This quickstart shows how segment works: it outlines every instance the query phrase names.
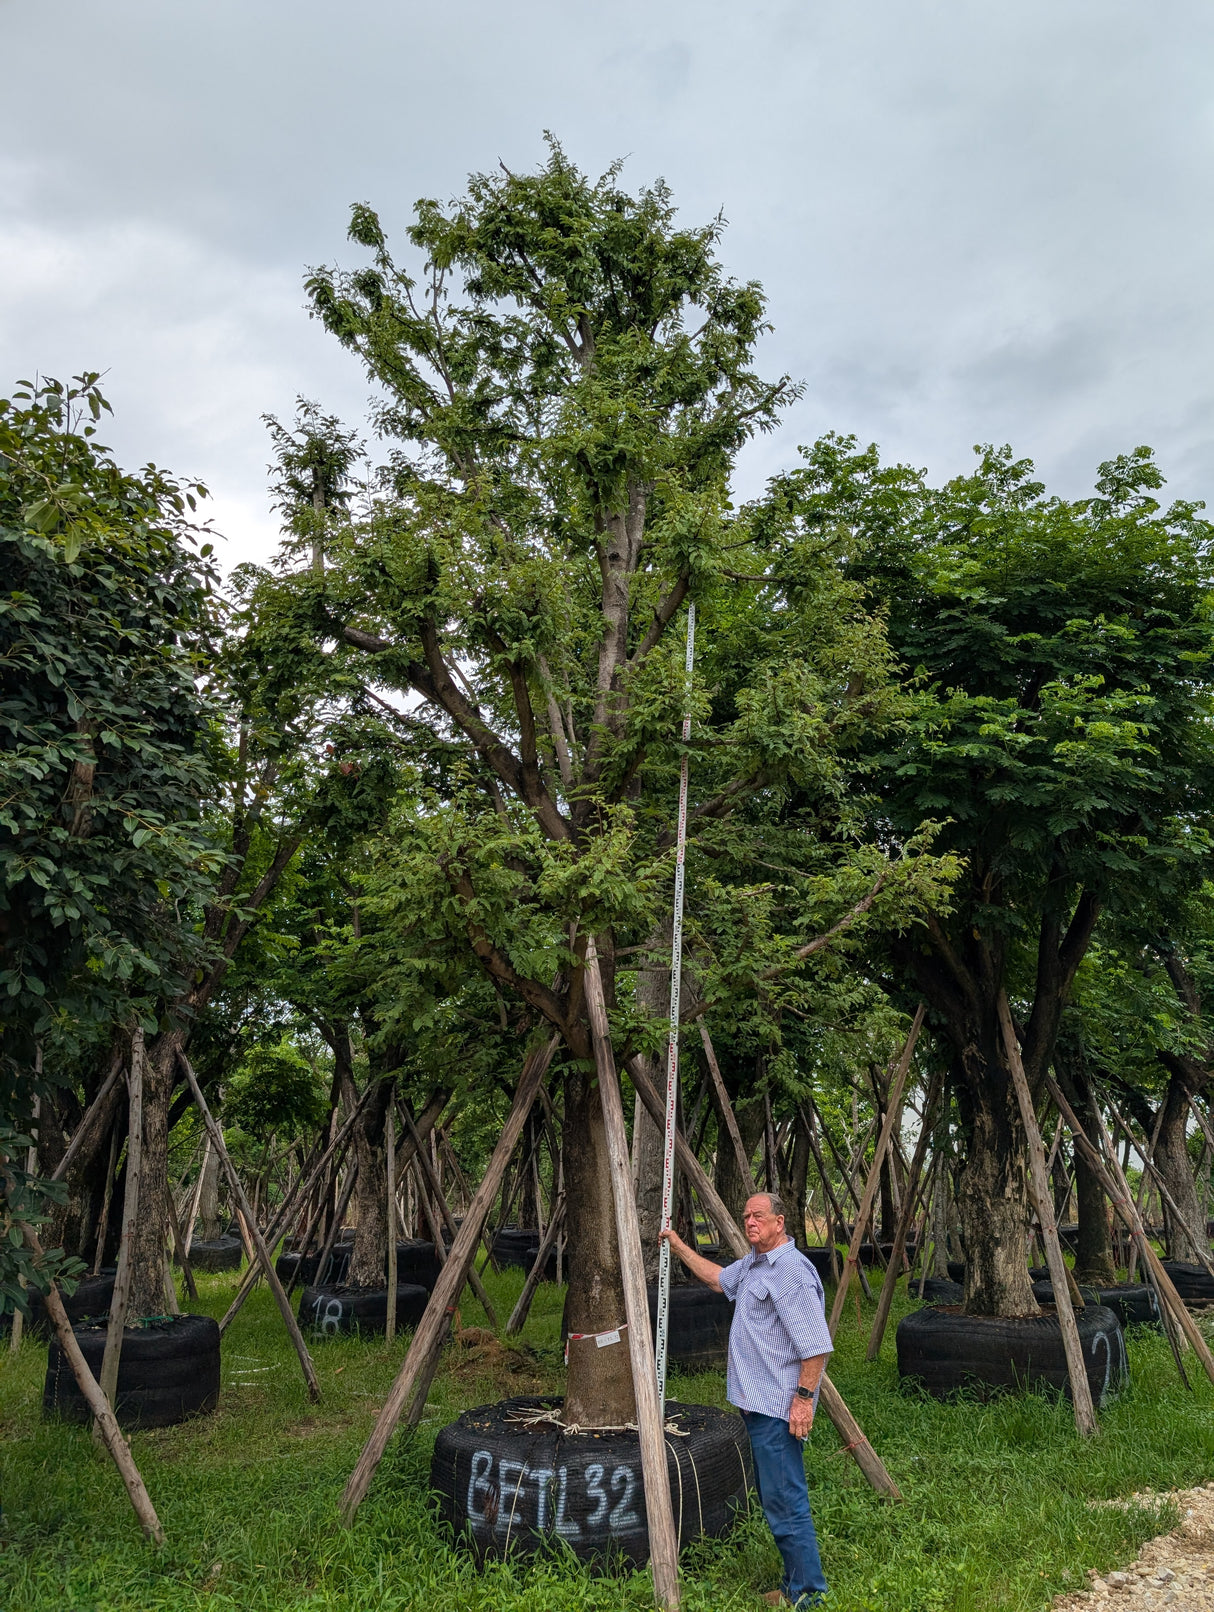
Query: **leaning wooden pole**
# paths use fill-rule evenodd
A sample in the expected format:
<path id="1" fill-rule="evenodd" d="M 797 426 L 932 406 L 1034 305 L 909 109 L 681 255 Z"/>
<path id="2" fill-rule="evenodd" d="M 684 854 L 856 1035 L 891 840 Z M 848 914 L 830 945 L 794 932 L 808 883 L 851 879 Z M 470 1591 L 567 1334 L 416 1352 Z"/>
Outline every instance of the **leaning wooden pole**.
<path id="1" fill-rule="evenodd" d="M 900 1122 L 903 1095 L 914 1049 L 925 1015 L 925 1006 L 920 1002 L 898 1061 L 872 1163 L 857 1213 L 852 1237 L 837 1287 L 828 1324 L 832 1340 L 835 1334 L 846 1296 L 851 1275 L 859 1266 L 859 1250 L 880 1183 L 881 1167 L 896 1125 Z M 895 1260 L 890 1259 L 889 1270 L 896 1270 Z"/>
<path id="2" fill-rule="evenodd" d="M 144 1042 L 142 1029 L 137 1026 L 133 1032 L 130 1069 L 128 1079 L 128 1136 L 124 1203 L 118 1257 L 100 1378 L 100 1390 L 110 1406 L 114 1408 L 123 1336 L 132 1278 L 130 1246 L 139 1209 L 142 1138 L 142 1090 Z M 94 1423 L 94 1436 L 100 1440 L 102 1436 L 99 1425 Z"/>
<path id="3" fill-rule="evenodd" d="M 558 1190 L 547 1227 L 531 1269 L 528 1273 L 519 1298 L 507 1322 L 505 1330 L 507 1336 L 517 1334 L 523 1327 L 549 1258 L 555 1246 L 564 1223 L 565 1205 L 563 1190 Z"/>
<path id="4" fill-rule="evenodd" d="M 699 1024 L 701 1038 L 717 1108 L 726 1128 L 738 1168 L 740 1177 L 748 1197 L 756 1194 L 757 1188 L 737 1123 L 736 1117 L 721 1075 L 713 1044 L 705 1021 L 702 1017 Z"/>
<path id="5" fill-rule="evenodd" d="M 165 1536 L 155 1509 L 111 1408 L 79 1347 L 56 1284 L 52 1282 L 45 1296 L 45 1305 L 61 1348 L 72 1370 L 82 1394 L 92 1411 L 99 1434 L 119 1472 L 146 1537 L 157 1544 L 163 1544 Z M 25 1242 L 37 1257 L 43 1253 L 39 1240 L 30 1227 L 24 1226 Z"/>
<path id="6" fill-rule="evenodd" d="M 401 1110 L 414 1147 L 414 1161 L 419 1173 L 419 1186 L 424 1186 L 433 1202 L 436 1221 L 434 1232 L 436 1248 L 440 1253 L 443 1246 L 442 1235 L 444 1227 L 454 1242 L 457 1229 L 436 1170 L 406 1103 L 402 1103 Z M 469 1269 L 469 1285 L 485 1313 L 490 1327 L 495 1331 L 499 1330 L 500 1323 L 493 1303 L 474 1264 Z"/>
<path id="7" fill-rule="evenodd" d="M 1067 1282 L 1068 1273 L 1058 1233 L 1043 1144 L 1006 995 L 1001 988 L 997 1006 L 1002 1036 L 1027 1140 L 1030 1169 L 1029 1181 L 1034 1198 L 1053 1289 L 1055 1309 L 1059 1321 L 1071 1388 L 1075 1426 L 1082 1436 L 1091 1437 L 1099 1430 L 1083 1358 L 1082 1347 Z"/>
<path id="8" fill-rule="evenodd" d="M 875 1361 L 879 1355 L 888 1321 L 895 1286 L 899 1273 L 898 1267 L 905 1249 L 909 1230 L 918 1202 L 918 1188 L 930 1141 L 931 1130 L 943 1081 L 938 1072 L 933 1077 L 924 1105 L 921 1127 L 906 1184 L 906 1189 L 896 1229 L 893 1248 L 882 1286 L 866 1352 L 866 1360 Z"/>
<path id="9" fill-rule="evenodd" d="M 644 1263 L 621 1094 L 611 1041 L 594 937 L 587 938 L 583 977 L 594 1055 L 606 1131 L 638 1429 L 655 1599 L 662 1612 L 677 1612 L 680 1599 L 678 1576 L 678 1543 L 670 1489 L 663 1415 L 649 1315 Z"/>
<path id="10" fill-rule="evenodd" d="M 397 1218 L 396 1195 L 397 1190 L 395 1096 L 394 1092 L 389 1097 L 385 1127 L 386 1167 L 386 1208 L 388 1228 L 387 1267 L 387 1301 L 385 1327 L 385 1342 L 389 1347 L 394 1341 L 396 1332 L 398 1264 L 397 1247 Z"/>
<path id="11" fill-rule="evenodd" d="M 837 1390 L 824 1372 L 821 1382 L 819 1402 L 838 1433 L 846 1453 L 850 1453 L 874 1491 L 893 1499 L 902 1499 L 901 1493 Z M 680 1132 L 675 1136 L 678 1161 L 705 1209 L 736 1258 L 745 1257 L 750 1251 L 749 1242 L 733 1218 L 689 1144 Z M 625 1064 L 634 1087 L 651 1116 L 660 1125 L 663 1111 L 661 1099 L 639 1058 L 632 1058 Z"/>
<path id="12" fill-rule="evenodd" d="M 179 1051 L 178 1056 L 205 1127 L 228 1181 L 238 1212 L 247 1228 L 258 1258 L 261 1262 L 290 1338 L 298 1356 L 310 1399 L 316 1401 L 321 1397 L 313 1363 L 290 1303 L 275 1270 L 263 1236 L 253 1216 L 241 1182 L 228 1154 L 221 1130 L 211 1113 L 191 1065 L 184 1053 Z"/>
<path id="13" fill-rule="evenodd" d="M 558 1044 L 559 1035 L 555 1033 L 545 1045 L 534 1050 L 526 1059 L 510 1112 L 490 1159 L 486 1173 L 467 1210 L 397 1376 L 344 1491 L 341 1502 L 341 1516 L 346 1527 L 352 1523 L 392 1435 L 411 1396 L 424 1403 L 453 1314 L 507 1166 Z"/>
<path id="14" fill-rule="evenodd" d="M 1096 1116 L 1108 1168 L 1084 1131 L 1073 1110 L 1052 1076 L 1046 1076 L 1047 1089 L 1072 1130 L 1073 1138 L 1134 1240 L 1161 1304 L 1172 1316 L 1197 1354 L 1210 1380 L 1214 1384 L 1214 1356 L 1151 1244 L 1108 1133 L 1098 1112 Z"/>

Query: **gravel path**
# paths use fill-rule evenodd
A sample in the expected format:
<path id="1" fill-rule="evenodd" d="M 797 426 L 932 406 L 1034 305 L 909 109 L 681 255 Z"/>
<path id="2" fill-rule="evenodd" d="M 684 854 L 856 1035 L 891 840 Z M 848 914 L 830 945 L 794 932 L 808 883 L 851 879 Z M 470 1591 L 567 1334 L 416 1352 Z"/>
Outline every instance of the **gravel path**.
<path id="1" fill-rule="evenodd" d="M 1054 1612 L 1091 1612 L 1098 1607 L 1113 1612 L 1146 1612 L 1166 1608 L 1174 1612 L 1214 1612 L 1214 1483 L 1201 1488 L 1153 1497 L 1173 1499 L 1181 1510 L 1183 1520 L 1177 1530 L 1146 1542 L 1138 1559 L 1124 1570 L 1093 1579 L 1088 1590 L 1059 1597 L 1053 1603 Z"/>

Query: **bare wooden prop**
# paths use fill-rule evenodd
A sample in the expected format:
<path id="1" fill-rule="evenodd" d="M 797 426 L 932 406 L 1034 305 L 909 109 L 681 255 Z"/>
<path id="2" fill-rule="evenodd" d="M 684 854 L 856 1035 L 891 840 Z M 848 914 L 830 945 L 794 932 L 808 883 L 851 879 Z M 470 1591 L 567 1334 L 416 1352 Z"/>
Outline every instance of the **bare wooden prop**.
<path id="1" fill-rule="evenodd" d="M 411 1394 L 410 1422 L 414 1424 L 420 1419 L 458 1296 L 463 1288 L 489 1212 L 518 1139 L 559 1042 L 559 1034 L 554 1034 L 544 1046 L 536 1049 L 526 1058 L 512 1106 L 482 1181 L 472 1199 L 411 1342 L 404 1361 L 344 1491 L 341 1503 L 342 1522 L 351 1525 Z"/>
<path id="2" fill-rule="evenodd" d="M 396 1137 L 395 1098 L 389 1100 L 385 1126 L 387 1223 L 388 1227 L 387 1271 L 387 1297 L 385 1331 L 385 1343 L 390 1346 L 394 1342 L 396 1329 L 398 1263 L 397 1259 L 396 1164 Z"/>
<path id="3" fill-rule="evenodd" d="M 184 1053 L 179 1051 L 178 1056 L 204 1124 L 228 1181 L 238 1211 L 244 1219 L 293 1345 L 299 1358 L 309 1397 L 314 1401 L 321 1397 L 312 1360 L 292 1309 L 275 1270 L 263 1237 L 254 1220 L 238 1175 L 227 1152 L 222 1133 L 211 1113 L 191 1065 Z"/>
<path id="4" fill-rule="evenodd" d="M 1002 1036 L 1027 1141 L 1029 1164 L 1029 1182 L 1039 1221 L 1070 1380 L 1075 1426 L 1081 1435 L 1091 1438 L 1099 1429 L 1083 1358 L 1082 1347 L 1067 1280 L 1068 1273 L 1058 1233 L 1043 1143 L 1005 991 L 1000 990 L 997 1006 Z"/>
<path id="5" fill-rule="evenodd" d="M 1144 1172 L 1152 1178 L 1161 1199 L 1176 1222 L 1187 1234 L 1196 1246 L 1199 1258 L 1208 1273 L 1214 1277 L 1214 1262 L 1209 1251 L 1207 1234 L 1195 1226 L 1180 1209 L 1152 1158 L 1147 1156 L 1125 1119 L 1111 1101 L 1108 1106 L 1121 1131 L 1143 1158 Z"/>
<path id="6" fill-rule="evenodd" d="M 755 1194 L 757 1188 L 729 1097 L 721 1075 L 713 1044 L 705 1021 L 700 1019 L 699 1029 L 718 1110 L 724 1122 L 733 1149 L 741 1180 L 749 1197 Z"/>
<path id="7" fill-rule="evenodd" d="M 809 1115 L 814 1116 L 837 1167 L 841 1179 L 858 1212 L 860 1205 L 860 1196 L 856 1191 L 850 1167 L 842 1158 L 824 1116 L 811 1095 L 807 1098 Z M 858 1266 L 856 1271 L 865 1299 L 872 1300 L 872 1294 L 864 1267 Z M 840 1213 L 840 1231 L 845 1228 L 847 1216 Z M 832 1267 L 838 1266 L 837 1253 L 832 1251 Z M 859 1151 L 862 1157 L 863 1145 Z"/>
<path id="8" fill-rule="evenodd" d="M 1205 1340 L 1150 1243 L 1109 1135 L 1098 1110 L 1096 1116 L 1108 1168 L 1090 1141 L 1053 1077 L 1047 1075 L 1047 1089 L 1070 1126 L 1075 1143 L 1083 1153 L 1106 1194 L 1126 1224 L 1139 1250 L 1145 1268 L 1150 1274 L 1162 1308 L 1169 1310 L 1198 1356 L 1210 1380 L 1214 1384 L 1214 1359 Z"/>
<path id="9" fill-rule="evenodd" d="M 899 1489 L 867 1439 L 836 1388 L 824 1372 L 821 1382 L 819 1402 L 841 1438 L 845 1452 L 851 1454 L 865 1477 L 875 1491 L 894 1499 L 902 1499 Z M 684 1170 L 706 1211 L 736 1259 L 744 1257 L 751 1251 L 748 1240 L 733 1218 L 695 1154 L 680 1133 L 676 1133 L 676 1147 L 680 1168 Z M 662 1102 L 640 1059 L 632 1058 L 626 1065 L 635 1089 L 652 1117 L 660 1124 L 663 1111 Z"/>
<path id="10" fill-rule="evenodd" d="M 644 1261 L 630 1165 L 622 1098 L 611 1044 L 606 1007 L 594 938 L 587 938 L 583 977 L 587 1008 L 607 1138 L 639 1440 L 655 1598 L 664 1612 L 676 1612 L 679 1605 L 678 1548 L 667 1464 L 663 1413 L 659 1393 L 654 1346 L 650 1328 Z"/>
<path id="11" fill-rule="evenodd" d="M 95 1256 L 92 1271 L 93 1276 L 98 1275 L 101 1269 L 108 1232 L 113 1188 L 115 1179 L 119 1142 L 119 1128 L 115 1120 L 112 1127 L 106 1177 L 103 1192 L 103 1199 L 98 1228 Z"/>
<path id="12" fill-rule="evenodd" d="M 505 1331 L 507 1335 L 517 1334 L 524 1326 L 549 1257 L 556 1244 L 564 1223 L 566 1208 L 563 1191 L 559 1191 L 534 1263 L 528 1273 L 520 1296 L 507 1322 Z"/>
<path id="13" fill-rule="evenodd" d="M 56 1284 L 52 1282 L 45 1296 L 46 1309 L 65 1357 L 70 1365 L 81 1392 L 94 1415 L 94 1425 L 117 1468 L 146 1537 L 158 1545 L 164 1543 L 164 1532 L 142 1479 L 108 1402 L 86 1361 L 76 1339 Z M 23 1226 L 25 1241 L 35 1256 L 43 1254 L 40 1242 L 31 1227 Z"/>
<path id="14" fill-rule="evenodd" d="M 181 1267 L 188 1295 L 192 1300 L 198 1300 L 199 1296 L 195 1279 L 189 1259 L 187 1246 L 182 1236 L 171 1192 L 167 1196 L 169 1226 L 178 1261 Z"/>
<path id="15" fill-rule="evenodd" d="M 139 1209 L 142 1142 L 142 1088 L 144 1053 L 143 1031 L 137 1026 L 133 1032 L 128 1086 L 128 1136 L 123 1216 L 115 1280 L 111 1299 L 108 1325 L 100 1378 L 100 1391 L 109 1405 L 114 1406 L 121 1351 L 132 1278 L 130 1245 Z M 103 1437 L 99 1424 L 94 1420 L 94 1436 L 99 1442 Z"/>
<path id="16" fill-rule="evenodd" d="M 807 1134 L 822 1188 L 827 1220 L 827 1242 L 832 1280 L 838 1282 L 840 1271 L 838 1253 L 835 1243 L 835 1233 L 846 1222 L 827 1172 L 818 1140 L 812 1106 L 808 1109 L 799 1104 L 798 1111 Z"/>
<path id="17" fill-rule="evenodd" d="M 943 1082 L 943 1076 L 937 1071 L 932 1077 L 924 1105 L 920 1129 L 895 1232 L 893 1248 L 882 1286 L 866 1352 L 866 1359 L 871 1362 L 878 1358 L 886 1329 L 899 1269 L 916 1206 L 918 1186 L 930 1143 L 931 1130 Z"/>
<path id="18" fill-rule="evenodd" d="M 456 1227 L 433 1162 L 406 1104 L 402 1104 L 402 1113 L 415 1150 L 415 1160 L 441 1222 L 434 1229 L 435 1246 L 441 1257 L 444 1246 L 442 1234 L 444 1227 L 454 1240 Z M 469 1270 L 469 1284 L 482 1307 L 492 1329 L 498 1331 L 500 1324 L 495 1308 L 474 1265 Z"/>
<path id="19" fill-rule="evenodd" d="M 902 1098 L 915 1046 L 925 1015 L 925 1005 L 919 1003 L 890 1084 L 889 1098 L 847 1254 L 837 1287 L 828 1324 L 832 1340 L 835 1334 L 843 1307 L 852 1272 L 859 1268 L 859 1250 L 880 1183 L 881 1168 L 893 1132 L 901 1117 Z M 888 1269 L 896 1271 L 896 1262 L 891 1258 Z"/>
<path id="20" fill-rule="evenodd" d="M 74 1163 L 87 1139 L 91 1129 L 100 1119 L 110 1096 L 122 1071 L 124 1062 L 121 1052 L 115 1054 L 106 1078 L 78 1126 L 63 1156 L 50 1177 L 51 1181 L 58 1182 L 64 1179 Z M 101 1131 L 98 1141 L 105 1134 Z"/>

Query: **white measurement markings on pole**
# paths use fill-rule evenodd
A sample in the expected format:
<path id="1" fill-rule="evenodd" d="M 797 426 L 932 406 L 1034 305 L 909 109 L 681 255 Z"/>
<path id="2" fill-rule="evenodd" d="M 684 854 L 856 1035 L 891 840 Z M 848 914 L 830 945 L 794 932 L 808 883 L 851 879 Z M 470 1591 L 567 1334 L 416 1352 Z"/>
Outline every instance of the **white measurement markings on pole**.
<path id="1" fill-rule="evenodd" d="M 685 666 L 685 709 L 682 727 L 683 754 L 681 758 L 671 962 L 670 1005 L 661 1218 L 662 1230 L 671 1227 L 678 1081 L 678 1056 L 687 807 L 688 803 L 689 757 L 686 748 L 690 741 L 695 622 L 694 602 L 688 608 Z M 665 1397 L 671 1250 L 665 1239 L 660 1244 L 655 1351 L 659 1401 L 664 1415 Z"/>

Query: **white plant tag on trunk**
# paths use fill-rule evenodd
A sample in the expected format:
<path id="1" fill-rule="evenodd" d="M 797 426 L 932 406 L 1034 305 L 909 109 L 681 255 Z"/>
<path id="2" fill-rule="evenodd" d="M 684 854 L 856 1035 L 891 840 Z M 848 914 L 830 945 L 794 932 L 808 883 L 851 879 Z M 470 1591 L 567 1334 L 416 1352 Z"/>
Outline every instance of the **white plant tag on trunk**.
<path id="1" fill-rule="evenodd" d="M 619 1328 L 609 1331 L 597 1333 L 595 1337 L 596 1344 L 599 1349 L 607 1346 L 617 1344 L 621 1341 L 621 1333 Z"/>

